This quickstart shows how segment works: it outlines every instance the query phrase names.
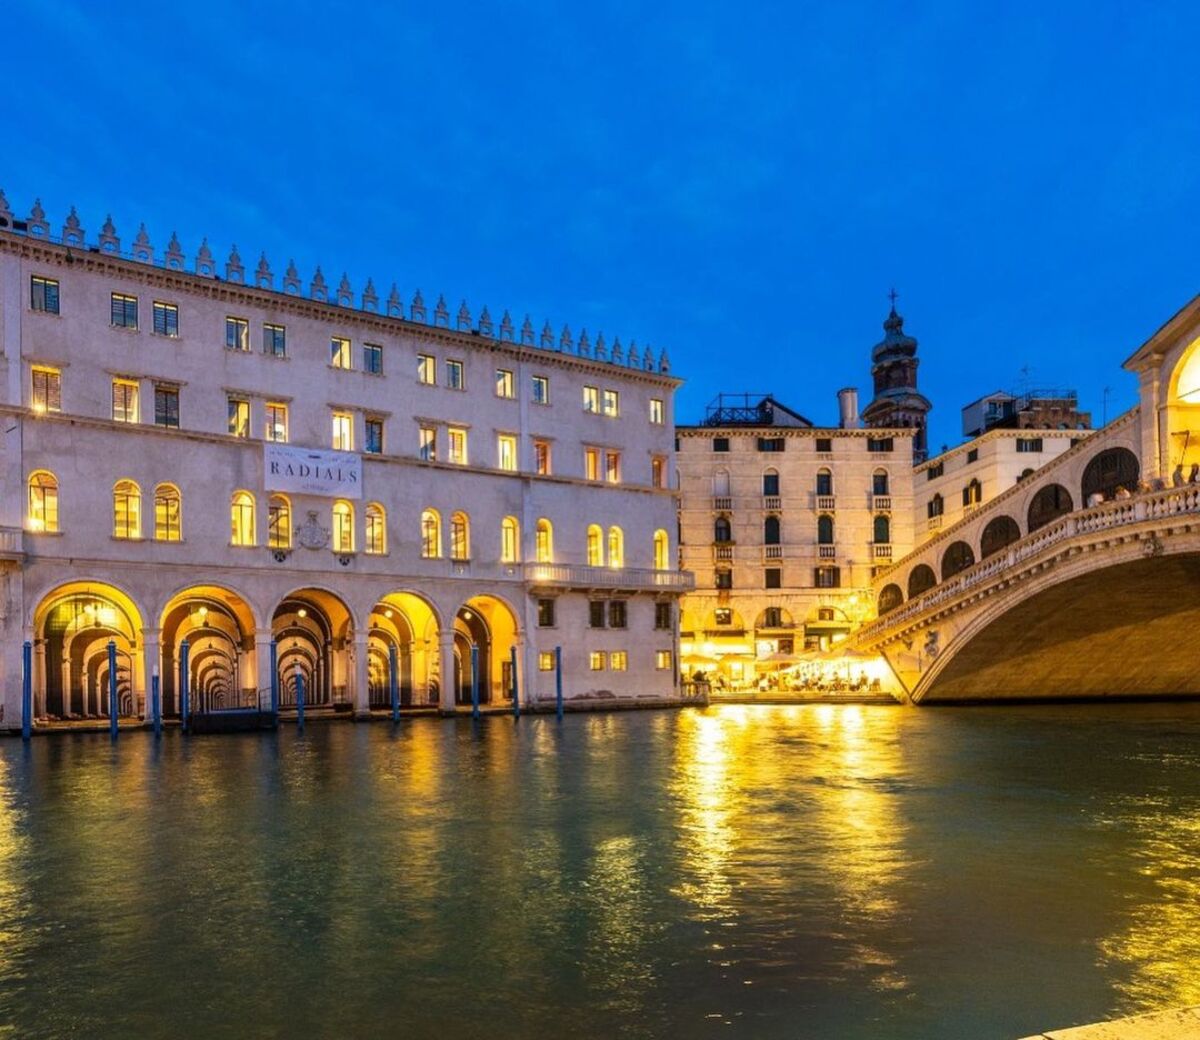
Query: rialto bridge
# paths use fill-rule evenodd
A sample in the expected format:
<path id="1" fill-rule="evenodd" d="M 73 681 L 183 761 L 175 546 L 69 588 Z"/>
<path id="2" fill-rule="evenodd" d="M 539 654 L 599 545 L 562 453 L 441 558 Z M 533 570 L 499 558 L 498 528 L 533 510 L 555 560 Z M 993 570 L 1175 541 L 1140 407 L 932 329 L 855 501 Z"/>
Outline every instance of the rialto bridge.
<path id="1" fill-rule="evenodd" d="M 878 617 L 853 636 L 853 650 L 884 656 L 898 679 L 902 696 L 913 703 L 1087 697 L 1200 695 L 1200 655 L 1194 639 L 1200 628 L 1200 481 L 1200 425 L 1200 301 L 1197 297 L 1125 363 L 1140 379 L 1140 405 L 945 529 L 875 578 Z"/>

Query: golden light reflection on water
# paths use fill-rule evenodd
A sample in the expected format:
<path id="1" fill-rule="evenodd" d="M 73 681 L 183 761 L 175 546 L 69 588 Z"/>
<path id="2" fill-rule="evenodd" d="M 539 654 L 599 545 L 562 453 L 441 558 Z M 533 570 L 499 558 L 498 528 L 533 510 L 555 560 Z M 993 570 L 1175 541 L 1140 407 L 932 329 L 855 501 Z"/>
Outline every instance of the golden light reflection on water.
<path id="1" fill-rule="evenodd" d="M 20 871 L 15 867 L 22 855 L 26 841 L 18 832 L 18 813 L 12 806 L 13 798 L 11 769 L 6 761 L 0 759 L 0 978 L 12 972 L 21 937 L 20 929 L 12 926 L 21 919 L 22 888 L 19 884 Z"/>

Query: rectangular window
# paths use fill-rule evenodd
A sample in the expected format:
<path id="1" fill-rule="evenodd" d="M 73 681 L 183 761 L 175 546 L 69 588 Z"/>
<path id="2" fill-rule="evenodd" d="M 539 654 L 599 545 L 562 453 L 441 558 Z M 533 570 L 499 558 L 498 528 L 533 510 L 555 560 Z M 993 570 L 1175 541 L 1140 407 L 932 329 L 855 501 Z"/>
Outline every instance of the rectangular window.
<path id="1" fill-rule="evenodd" d="M 660 425 L 664 423 L 664 403 L 662 399 L 652 398 L 649 403 L 649 417 L 651 424 Z"/>
<path id="2" fill-rule="evenodd" d="M 274 357 L 286 357 L 286 331 L 284 326 L 270 323 L 263 323 L 263 352 Z"/>
<path id="3" fill-rule="evenodd" d="M 553 671 L 555 667 L 555 656 L 553 652 L 539 652 L 538 657 L 538 665 L 539 671 L 546 672 Z"/>
<path id="4" fill-rule="evenodd" d="M 618 391 L 606 389 L 603 392 L 603 415 L 610 417 L 617 417 L 619 414 L 619 395 Z"/>
<path id="5" fill-rule="evenodd" d="M 779 437 L 771 438 L 759 437 L 757 440 L 757 450 L 760 452 L 772 452 L 776 453 L 785 451 L 785 438 Z"/>
<path id="6" fill-rule="evenodd" d="M 712 449 L 714 453 L 728 453 L 730 450 L 730 442 L 728 437 L 715 437 L 712 442 Z"/>
<path id="7" fill-rule="evenodd" d="M 605 482 L 612 484 L 616 484 L 620 482 L 620 463 L 621 457 L 619 452 L 611 451 L 605 451 Z"/>
<path id="8" fill-rule="evenodd" d="M 170 428 L 179 428 L 179 389 L 175 386 L 166 386 L 156 384 L 154 389 L 155 405 L 155 425 Z"/>
<path id="9" fill-rule="evenodd" d="M 245 319 L 227 316 L 225 321 L 226 337 L 226 349 L 246 353 L 249 349 L 249 322 Z"/>
<path id="10" fill-rule="evenodd" d="M 364 452 L 374 454 L 383 454 L 383 420 L 379 418 L 366 418 L 364 426 Z"/>
<path id="11" fill-rule="evenodd" d="M 541 440 L 534 440 L 535 466 L 535 470 L 538 475 L 550 475 L 551 471 L 551 450 L 549 442 Z"/>
<path id="12" fill-rule="evenodd" d="M 598 481 L 600 478 L 600 453 L 598 449 L 592 448 L 585 448 L 585 479 L 592 481 Z"/>
<path id="13" fill-rule="evenodd" d="M 555 627 L 555 613 L 556 601 L 551 598 L 545 598 L 537 600 L 537 623 L 539 627 Z"/>
<path id="14" fill-rule="evenodd" d="M 353 434 L 354 418 L 351 413 L 343 412 L 332 412 L 332 446 L 335 451 L 353 451 Z"/>
<path id="15" fill-rule="evenodd" d="M 732 578 L 732 572 L 728 569 L 716 570 L 714 577 L 715 581 L 715 587 L 718 589 L 727 590 L 732 589 L 733 585 Z"/>
<path id="16" fill-rule="evenodd" d="M 940 477 L 944 474 L 944 462 L 939 462 L 929 467 L 926 472 L 928 481 L 934 480 Z"/>
<path id="17" fill-rule="evenodd" d="M 832 438 L 816 438 L 815 440 L 817 452 L 823 454 L 832 454 Z"/>
<path id="18" fill-rule="evenodd" d="M 436 385 L 436 361 L 433 356 L 424 354 L 417 354 L 417 375 L 419 384 L 432 385 Z"/>
<path id="19" fill-rule="evenodd" d="M 59 315 L 59 281 L 38 276 L 31 276 L 31 308 L 36 311 Z"/>
<path id="20" fill-rule="evenodd" d="M 134 329 L 138 329 L 138 297 L 114 292 L 111 296 L 111 326 Z"/>
<path id="21" fill-rule="evenodd" d="M 348 370 L 352 367 L 351 362 L 351 344 L 349 339 L 341 337 L 330 337 L 330 365 L 335 368 Z"/>
<path id="22" fill-rule="evenodd" d="M 781 568 L 767 568 L 764 572 L 764 587 L 770 589 L 776 589 L 781 588 Z"/>
<path id="23" fill-rule="evenodd" d="M 627 653 L 624 651 L 612 651 L 609 658 L 611 671 L 627 671 Z"/>
<path id="24" fill-rule="evenodd" d="M 268 402 L 265 406 L 265 440 L 285 444 L 288 440 L 288 406 L 284 403 L 274 403 Z"/>
<path id="25" fill-rule="evenodd" d="M 667 670 L 671 670 L 673 665 L 673 651 L 669 650 L 658 650 L 655 655 L 655 662 L 656 670 L 662 671 Z"/>
<path id="26" fill-rule="evenodd" d="M 511 399 L 515 397 L 515 387 L 513 373 L 511 370 L 503 369 L 496 369 L 495 391 L 496 397 L 507 398 Z"/>
<path id="27" fill-rule="evenodd" d="M 139 419 L 138 396 L 138 383 L 130 380 L 114 379 L 112 383 L 112 417 L 114 421 L 128 423 L 137 423 Z"/>
<path id="28" fill-rule="evenodd" d="M 364 343 L 363 348 L 363 371 L 369 374 L 381 375 L 383 370 L 383 349 L 381 345 Z"/>
<path id="29" fill-rule="evenodd" d="M 58 370 L 41 367 L 32 367 L 32 391 L 31 406 L 34 412 L 41 414 L 61 411 L 61 376 Z"/>
<path id="30" fill-rule="evenodd" d="M 532 376 L 532 399 L 535 404 L 544 405 L 550 405 L 549 377 L 538 375 Z"/>
<path id="31" fill-rule="evenodd" d="M 599 413 L 599 392 L 597 387 L 591 386 L 583 386 L 583 408 L 585 412 L 595 413 Z"/>
<path id="32" fill-rule="evenodd" d="M 1039 437 L 1037 438 L 1016 438 L 1016 449 L 1018 453 L 1039 453 L 1043 451 L 1043 439 Z"/>
<path id="33" fill-rule="evenodd" d="M 627 625 L 627 603 L 623 600 L 614 600 L 609 602 L 608 607 L 608 623 L 610 628 L 619 629 L 624 629 Z"/>
<path id="34" fill-rule="evenodd" d="M 498 447 L 498 467 L 503 470 L 516 471 L 518 467 L 517 462 L 517 436 L 506 434 L 500 434 L 497 439 Z"/>
<path id="35" fill-rule="evenodd" d="M 437 427 L 422 425 L 419 429 L 419 458 L 424 461 L 432 461 L 437 459 Z"/>
<path id="36" fill-rule="evenodd" d="M 655 602 L 655 613 L 654 628 L 657 630 L 670 630 L 673 626 L 673 613 L 672 604 L 668 602 Z"/>
<path id="37" fill-rule="evenodd" d="M 468 461 L 467 446 L 467 430 L 459 428 L 452 427 L 448 429 L 448 461 L 455 464 L 466 465 Z"/>
<path id="38" fill-rule="evenodd" d="M 651 460 L 651 468 L 652 486 L 659 489 L 666 487 L 666 459 L 661 456 L 653 456 Z"/>
<path id="39" fill-rule="evenodd" d="M 172 338 L 178 338 L 178 309 L 177 305 L 158 301 L 154 301 L 152 305 L 153 319 L 153 330 L 155 334 Z"/>
<path id="40" fill-rule="evenodd" d="M 240 438 L 248 438 L 250 431 L 250 404 L 248 400 L 232 397 L 227 397 L 227 412 L 228 420 L 227 431 L 229 435 Z"/>
<path id="41" fill-rule="evenodd" d="M 978 461 L 978 449 L 972 449 L 968 451 L 966 460 L 968 465 Z"/>
<path id="42" fill-rule="evenodd" d="M 874 453 L 889 453 L 893 451 L 893 438 L 889 437 L 869 437 L 867 441 L 867 447 L 869 452 Z"/>
<path id="43" fill-rule="evenodd" d="M 815 569 L 814 583 L 817 588 L 836 588 L 840 587 L 840 569 L 837 567 L 819 567 Z"/>
<path id="44" fill-rule="evenodd" d="M 589 667 L 591 671 L 603 671 L 606 667 L 606 653 L 603 651 L 592 651 L 589 655 Z"/>
<path id="45" fill-rule="evenodd" d="M 447 360 L 446 365 L 446 384 L 450 389 L 457 390 L 465 390 L 465 385 L 464 366 L 462 362 L 457 360 Z"/>
<path id="46" fill-rule="evenodd" d="M 593 628 L 606 628 L 606 603 L 600 599 L 600 601 L 589 601 L 589 625 Z"/>

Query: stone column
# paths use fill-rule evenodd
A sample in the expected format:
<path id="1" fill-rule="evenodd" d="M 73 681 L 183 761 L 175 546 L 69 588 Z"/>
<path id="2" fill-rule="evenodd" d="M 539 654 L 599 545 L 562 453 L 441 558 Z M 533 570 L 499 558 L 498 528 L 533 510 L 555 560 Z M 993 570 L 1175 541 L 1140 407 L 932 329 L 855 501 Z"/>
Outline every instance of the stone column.
<path id="1" fill-rule="evenodd" d="M 142 663 L 139 671 L 142 677 L 143 703 L 143 721 L 152 720 L 152 677 L 157 669 L 160 679 L 160 699 L 161 697 L 161 670 L 160 633 L 157 628 L 142 628 L 141 632 L 142 644 Z"/>
<path id="2" fill-rule="evenodd" d="M 368 719 L 370 715 L 369 697 L 368 634 L 366 630 L 355 632 L 353 646 L 353 694 L 354 714 L 357 719 Z"/>
<path id="3" fill-rule="evenodd" d="M 443 714 L 454 714 L 456 710 L 456 692 L 454 688 L 454 634 L 452 626 L 441 630 L 438 637 L 439 647 L 439 687 L 440 709 Z"/>
<path id="4" fill-rule="evenodd" d="M 254 661 L 255 675 L 254 679 L 255 687 L 258 693 L 258 704 L 259 710 L 270 711 L 270 698 L 271 678 L 273 663 L 271 653 L 271 632 L 267 631 L 261 632 L 256 631 L 254 637 Z"/>
<path id="5" fill-rule="evenodd" d="M 34 712 L 35 716 L 44 716 L 47 712 L 46 646 L 44 640 L 35 640 L 33 648 L 33 688 Z"/>

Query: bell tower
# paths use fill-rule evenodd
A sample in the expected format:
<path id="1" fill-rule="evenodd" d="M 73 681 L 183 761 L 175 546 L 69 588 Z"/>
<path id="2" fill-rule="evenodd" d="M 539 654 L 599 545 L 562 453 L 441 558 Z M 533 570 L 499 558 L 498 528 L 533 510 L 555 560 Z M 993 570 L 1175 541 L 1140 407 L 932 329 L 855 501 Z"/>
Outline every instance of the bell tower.
<path id="1" fill-rule="evenodd" d="M 891 310 L 883 325 L 885 336 L 872 350 L 872 373 L 874 385 L 874 397 L 861 413 L 865 426 L 880 428 L 912 428 L 914 432 L 913 442 L 915 463 L 927 458 L 927 416 L 932 407 L 931 402 L 917 391 L 917 340 L 903 332 L 903 317 L 895 309 L 896 291 L 890 292 Z"/>

